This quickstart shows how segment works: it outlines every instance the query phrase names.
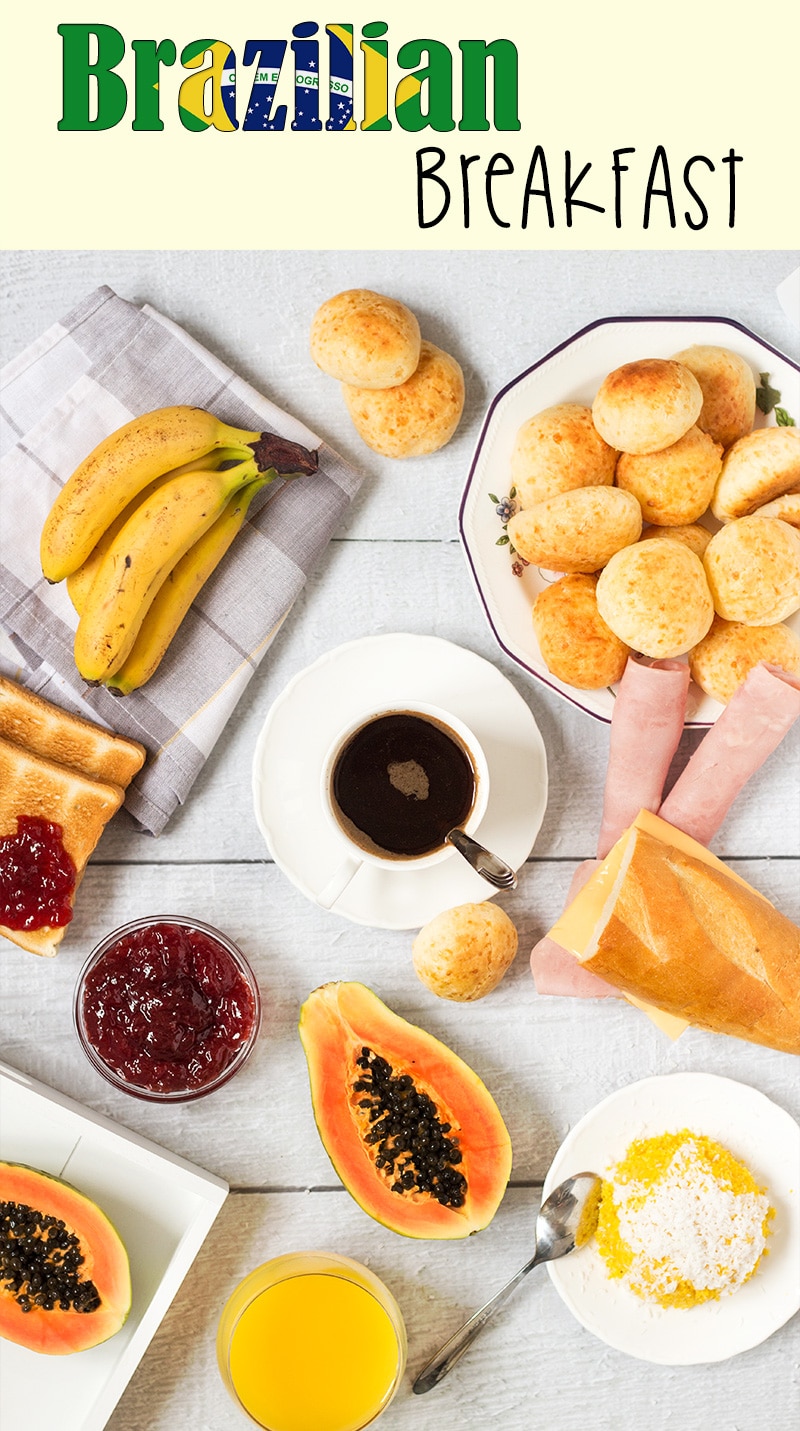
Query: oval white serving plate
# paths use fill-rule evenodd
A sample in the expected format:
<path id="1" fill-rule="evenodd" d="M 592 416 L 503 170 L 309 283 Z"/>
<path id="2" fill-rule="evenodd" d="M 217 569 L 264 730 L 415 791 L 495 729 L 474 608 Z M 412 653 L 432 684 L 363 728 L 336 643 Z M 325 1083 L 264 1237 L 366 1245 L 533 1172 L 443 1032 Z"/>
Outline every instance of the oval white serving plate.
<path id="1" fill-rule="evenodd" d="M 553 677 L 543 662 L 532 626 L 531 607 L 536 595 L 556 576 L 528 565 L 520 577 L 514 574 L 508 545 L 497 545 L 505 533 L 490 494 L 501 500 L 509 495 L 511 457 L 517 431 L 527 419 L 553 404 L 572 401 L 590 405 L 605 375 L 622 364 L 643 357 L 667 357 L 696 343 L 711 344 L 733 349 L 749 362 L 755 375 L 769 372 L 771 385 L 781 391 L 781 405 L 800 423 L 800 366 L 733 320 L 711 317 L 667 318 L 619 318 L 601 319 L 577 333 L 511 381 L 493 398 L 482 426 L 460 506 L 459 526 L 467 560 L 490 626 L 501 648 L 529 673 L 596 718 L 610 722 L 615 696 L 614 687 L 582 692 Z M 691 683 L 685 724 L 703 727 L 714 724 L 723 707 Z M 775 425 L 774 412 L 766 419 L 757 409 L 755 426 Z M 800 611 L 788 623 L 800 634 Z"/>

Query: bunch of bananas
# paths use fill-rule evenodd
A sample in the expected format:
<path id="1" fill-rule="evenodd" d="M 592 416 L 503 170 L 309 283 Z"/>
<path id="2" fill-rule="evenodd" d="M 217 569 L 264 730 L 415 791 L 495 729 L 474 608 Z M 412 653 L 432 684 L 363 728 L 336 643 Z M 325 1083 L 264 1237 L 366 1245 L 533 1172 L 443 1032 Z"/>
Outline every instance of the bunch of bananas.
<path id="1" fill-rule="evenodd" d="M 74 645 L 77 669 L 88 683 L 103 685 L 122 696 L 144 684 L 154 672 L 197 593 L 220 561 L 243 523 L 253 496 L 272 480 L 311 474 L 317 470 L 319 454 L 274 435 L 234 429 L 202 409 L 178 405 L 147 413 L 112 433 L 91 452 L 63 487 L 46 520 L 40 543 L 43 575 L 50 583 L 67 579 L 68 593 L 80 617 Z"/>

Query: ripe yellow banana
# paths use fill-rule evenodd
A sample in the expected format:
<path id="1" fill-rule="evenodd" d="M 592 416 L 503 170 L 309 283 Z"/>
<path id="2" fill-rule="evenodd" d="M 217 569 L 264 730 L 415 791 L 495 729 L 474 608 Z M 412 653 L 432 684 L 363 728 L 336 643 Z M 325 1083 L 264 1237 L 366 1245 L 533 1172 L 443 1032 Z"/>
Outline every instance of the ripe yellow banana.
<path id="1" fill-rule="evenodd" d="M 123 696 L 144 685 L 155 672 L 196 596 L 224 556 L 244 522 L 251 502 L 268 480 L 268 476 L 260 476 L 231 498 L 222 513 L 208 530 L 177 563 L 169 574 L 149 607 L 129 654 L 119 669 L 104 682 L 112 694 Z"/>
<path id="2" fill-rule="evenodd" d="M 258 476 L 254 458 L 225 471 L 195 471 L 172 478 L 138 506 L 110 546 L 92 585 L 87 605 L 80 618 L 75 640 L 75 662 L 84 680 L 101 682 L 116 672 L 127 658 L 149 607 L 172 568 L 217 519 L 234 493 Z"/>
<path id="3" fill-rule="evenodd" d="M 233 448 L 239 460 L 253 459 L 252 443 L 258 443 L 262 434 L 231 428 L 203 409 L 177 406 L 155 410 L 131 421 L 102 441 L 85 459 L 63 487 L 46 520 L 41 539 L 41 562 L 44 576 L 51 582 L 60 581 L 83 563 L 109 525 L 144 488 L 166 472 L 225 446 Z"/>
<path id="4" fill-rule="evenodd" d="M 233 464 L 237 459 L 237 449 L 223 448 L 216 452 L 194 460 L 168 472 L 149 485 L 129 503 L 104 532 L 82 565 L 67 577 L 67 591 L 74 608 L 80 616 L 87 604 L 92 585 L 104 558 L 115 538 L 139 505 L 168 480 L 183 473 L 205 469 L 218 471 L 223 463 Z"/>

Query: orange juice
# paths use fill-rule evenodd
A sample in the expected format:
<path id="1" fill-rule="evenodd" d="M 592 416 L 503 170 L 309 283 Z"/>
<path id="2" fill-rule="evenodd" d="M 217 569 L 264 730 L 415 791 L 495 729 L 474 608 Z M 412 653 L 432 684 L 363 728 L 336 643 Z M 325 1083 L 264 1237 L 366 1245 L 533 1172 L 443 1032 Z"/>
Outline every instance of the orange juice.
<path id="1" fill-rule="evenodd" d="M 327 1254 L 295 1254 L 275 1259 L 246 1278 L 229 1300 L 220 1323 L 217 1346 L 220 1369 L 229 1391 L 257 1425 L 269 1431 L 358 1431 L 373 1421 L 389 1402 L 398 1386 L 405 1362 L 405 1334 L 399 1309 L 385 1287 L 369 1270 L 350 1260 Z"/>

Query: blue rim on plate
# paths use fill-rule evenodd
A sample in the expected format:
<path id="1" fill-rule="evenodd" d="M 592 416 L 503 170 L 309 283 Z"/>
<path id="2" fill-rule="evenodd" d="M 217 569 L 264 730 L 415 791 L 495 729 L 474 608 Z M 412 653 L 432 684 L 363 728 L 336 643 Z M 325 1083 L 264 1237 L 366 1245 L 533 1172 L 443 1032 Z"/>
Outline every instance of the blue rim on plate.
<path id="1" fill-rule="evenodd" d="M 571 335 L 503 386 L 489 404 L 476 444 L 459 507 L 458 518 L 459 532 L 468 567 L 491 631 L 500 648 L 525 671 L 586 713 L 606 723 L 610 722 L 615 693 L 611 687 L 604 690 L 602 702 L 592 699 L 592 694 L 562 684 L 543 667 L 538 670 L 519 648 L 515 649 L 502 627 L 502 622 L 481 577 L 479 560 L 473 535 L 468 528 L 469 507 L 474 497 L 473 486 L 481 477 L 479 472 L 486 444 L 502 417 L 498 410 L 513 391 L 568 350 L 577 346 L 598 330 L 612 330 L 620 326 L 665 325 L 672 327 L 707 327 L 715 325 L 729 331 L 739 333 L 765 357 L 769 355 L 800 376 L 800 365 L 736 320 L 719 316 L 619 315 L 596 320 Z M 701 698 L 709 709 L 699 718 L 687 717 L 686 726 L 706 729 L 713 722 L 723 708 L 706 696 Z M 685 332 L 673 345 L 678 349 L 688 345 Z M 534 398 L 529 415 L 552 404 L 544 401 L 537 408 Z M 530 642 L 535 646 L 535 638 L 531 627 Z M 566 392 L 559 401 L 572 400 Z M 607 372 L 616 364 L 610 363 Z"/>

